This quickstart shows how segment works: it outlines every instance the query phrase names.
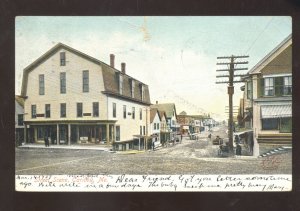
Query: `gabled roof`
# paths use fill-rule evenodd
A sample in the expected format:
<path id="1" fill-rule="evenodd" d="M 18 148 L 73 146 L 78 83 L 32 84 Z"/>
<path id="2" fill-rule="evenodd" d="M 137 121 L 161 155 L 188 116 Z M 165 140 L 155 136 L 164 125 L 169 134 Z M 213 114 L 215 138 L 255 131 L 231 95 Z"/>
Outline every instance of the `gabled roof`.
<path id="1" fill-rule="evenodd" d="M 150 123 L 152 123 L 153 122 L 156 115 L 157 114 L 159 118 L 160 122 L 161 120 L 161 119 L 158 109 L 154 108 L 151 108 L 150 111 Z"/>
<path id="2" fill-rule="evenodd" d="M 188 114 L 184 111 L 183 111 L 178 115 L 186 115 Z"/>
<path id="3" fill-rule="evenodd" d="M 164 116 L 166 120 L 167 118 L 165 111 L 159 111 L 159 115 L 160 115 L 162 121 L 163 116 Z"/>
<path id="4" fill-rule="evenodd" d="M 153 108 L 157 108 L 160 111 L 165 111 L 167 118 L 171 118 L 173 116 L 173 112 L 175 112 L 176 119 L 177 117 L 176 108 L 174 103 L 165 103 L 163 104 L 154 104 L 149 107 Z"/>
<path id="5" fill-rule="evenodd" d="M 286 38 L 277 46 L 269 53 L 260 61 L 247 73 L 250 74 L 259 74 L 261 70 L 271 62 L 272 62 L 274 58 L 275 58 L 285 50 L 292 44 L 292 34 L 291 34 Z"/>
<path id="6" fill-rule="evenodd" d="M 59 50 L 64 49 L 81 57 L 89 61 L 101 66 L 103 71 L 102 70 L 103 78 L 104 82 L 105 94 L 113 95 L 117 97 L 122 97 L 122 96 L 128 100 L 132 99 L 134 101 L 150 105 L 150 97 L 148 85 L 145 84 L 140 81 L 135 79 L 132 77 L 122 73 L 122 72 L 101 61 L 62 43 L 58 43 L 32 63 L 26 67 L 23 71 L 23 75 L 22 88 L 21 95 L 25 97 L 26 95 L 27 87 L 28 73 L 40 64 L 59 51 Z M 123 74 L 123 94 L 120 96 L 118 89 L 118 82 L 115 77 L 116 73 Z M 135 89 L 134 98 L 131 98 L 129 80 L 135 80 Z M 144 101 L 141 101 L 141 94 L 138 88 L 139 85 L 143 85 L 145 90 L 145 96 Z"/>
<path id="7" fill-rule="evenodd" d="M 22 97 L 15 95 L 15 100 L 20 106 L 24 108 L 24 99 Z"/>

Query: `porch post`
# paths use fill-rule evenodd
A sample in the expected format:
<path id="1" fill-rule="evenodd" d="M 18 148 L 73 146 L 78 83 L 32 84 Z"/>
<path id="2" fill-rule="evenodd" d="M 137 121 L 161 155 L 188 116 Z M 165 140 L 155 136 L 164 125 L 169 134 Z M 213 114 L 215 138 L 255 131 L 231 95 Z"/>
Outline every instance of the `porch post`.
<path id="1" fill-rule="evenodd" d="M 57 140 L 57 145 L 59 145 L 59 124 L 57 124 L 57 135 L 56 140 L 57 138 L 56 142 Z"/>
<path id="2" fill-rule="evenodd" d="M 28 143 L 27 136 L 27 124 L 24 123 L 24 143 L 27 144 Z"/>
<path id="3" fill-rule="evenodd" d="M 72 125 L 68 124 L 68 145 L 70 145 L 71 139 L 71 126 Z"/>
<path id="4" fill-rule="evenodd" d="M 106 124 L 106 144 L 109 145 L 109 140 L 110 142 L 109 137 L 109 124 Z"/>

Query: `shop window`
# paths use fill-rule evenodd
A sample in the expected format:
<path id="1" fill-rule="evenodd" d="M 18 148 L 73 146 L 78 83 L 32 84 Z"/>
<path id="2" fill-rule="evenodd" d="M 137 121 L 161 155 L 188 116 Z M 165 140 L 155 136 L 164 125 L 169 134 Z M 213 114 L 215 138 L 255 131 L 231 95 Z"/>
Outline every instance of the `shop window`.
<path id="1" fill-rule="evenodd" d="M 267 119 L 262 119 L 262 130 L 278 130 L 278 122 L 279 124 L 278 118 L 269 118 Z"/>

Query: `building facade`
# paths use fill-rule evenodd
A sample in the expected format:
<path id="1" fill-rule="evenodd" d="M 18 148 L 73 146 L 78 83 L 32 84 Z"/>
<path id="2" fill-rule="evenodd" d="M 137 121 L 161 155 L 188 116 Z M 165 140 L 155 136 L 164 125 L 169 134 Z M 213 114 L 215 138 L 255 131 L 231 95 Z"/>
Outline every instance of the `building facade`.
<path id="1" fill-rule="evenodd" d="M 24 125 L 23 121 L 24 115 L 24 99 L 18 96 L 15 96 L 15 136 L 16 146 L 17 146 L 21 145 L 24 141 Z"/>
<path id="2" fill-rule="evenodd" d="M 292 37 L 290 35 L 248 72 L 248 77 L 245 78 L 244 99 L 244 110 L 245 114 L 243 118 L 248 122 L 248 126 L 253 125 L 253 134 L 254 148 L 253 154 L 256 156 L 279 146 L 291 146 L 292 142 Z"/>
<path id="3" fill-rule="evenodd" d="M 30 65 L 24 69 L 22 87 L 22 96 L 25 101 L 24 112 L 25 137 L 26 142 L 42 142 L 45 136 L 50 137 L 50 143 L 55 144 L 98 143 L 103 143 L 110 144 L 133 140 L 133 135 L 140 133 L 140 129 L 149 125 L 147 118 L 147 110 L 150 104 L 150 98 L 148 86 L 126 74 L 125 63 L 121 63 L 121 72 L 115 68 L 115 56 L 110 54 L 110 65 L 106 64 L 99 60 L 91 57 L 66 45 L 59 43 L 43 55 Z"/>
<path id="4" fill-rule="evenodd" d="M 152 108 L 150 111 L 150 132 L 152 139 L 152 144 L 156 147 L 160 146 L 161 144 L 161 137 L 160 139 L 161 134 L 160 133 L 161 129 L 160 129 L 162 125 L 161 122 L 161 118 L 158 109 Z"/>

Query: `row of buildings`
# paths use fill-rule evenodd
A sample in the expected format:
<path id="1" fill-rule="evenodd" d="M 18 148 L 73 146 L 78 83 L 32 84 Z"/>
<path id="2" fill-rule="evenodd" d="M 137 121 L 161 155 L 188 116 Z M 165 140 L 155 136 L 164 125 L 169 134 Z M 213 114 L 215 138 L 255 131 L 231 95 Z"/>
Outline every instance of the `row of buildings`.
<path id="1" fill-rule="evenodd" d="M 256 156 L 278 147 L 283 146 L 291 147 L 292 143 L 292 36 L 290 35 L 277 46 L 248 72 L 247 76 L 243 79 L 245 83 L 241 88 L 244 93 L 240 103 L 238 118 L 240 126 L 253 131 L 253 145 L 254 143 L 253 154 Z"/>
<path id="2" fill-rule="evenodd" d="M 148 85 L 126 74 L 126 64 L 121 62 L 121 71 L 115 67 L 115 56 L 110 54 L 110 65 L 83 53 L 64 44 L 59 43 L 48 51 L 23 70 L 23 77 L 21 95 L 16 97 L 16 137 L 17 143 L 34 143 L 43 142 L 45 137 L 49 137 L 50 143 L 55 144 L 95 143 L 112 145 L 116 150 L 139 149 L 147 149 L 149 143 L 161 144 L 179 132 L 179 127 L 177 120 L 176 108 L 174 103 L 164 104 L 151 104 Z"/>

